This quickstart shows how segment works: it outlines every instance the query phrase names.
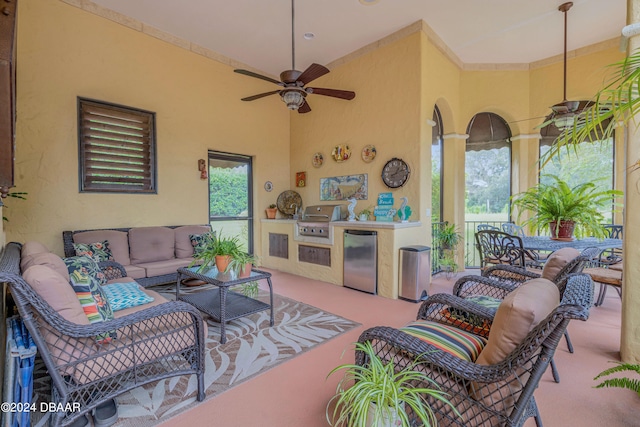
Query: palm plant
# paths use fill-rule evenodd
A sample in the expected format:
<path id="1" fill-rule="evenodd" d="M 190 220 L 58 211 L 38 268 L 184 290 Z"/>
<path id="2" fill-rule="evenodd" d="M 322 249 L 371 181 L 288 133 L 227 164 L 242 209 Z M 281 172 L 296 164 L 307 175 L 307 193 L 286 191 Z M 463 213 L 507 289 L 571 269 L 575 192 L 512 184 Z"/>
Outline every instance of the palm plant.
<path id="1" fill-rule="evenodd" d="M 609 83 L 595 95 L 593 104 L 584 110 L 574 121 L 573 126 L 564 129 L 551 148 L 541 160 L 542 165 L 546 163 L 564 147 L 568 149 L 581 142 L 594 142 L 606 139 L 612 136 L 618 123 L 626 124 L 640 112 L 640 50 L 637 50 L 623 60 L 609 66 L 612 75 L 609 79 Z M 635 164 L 640 167 L 640 159 Z"/>
<path id="2" fill-rule="evenodd" d="M 529 189 L 512 197 L 513 205 L 519 208 L 518 219 L 524 211 L 530 211 L 534 214 L 522 224 L 538 229 L 544 228 L 555 222 L 555 232 L 559 230 L 561 221 L 571 221 L 575 223 L 575 235 L 579 238 L 588 235 L 605 238 L 605 231 L 603 226 L 604 216 L 599 210 L 611 206 L 616 196 L 622 196 L 622 192 L 618 190 L 599 190 L 594 183 L 590 182 L 579 184 L 573 187 L 555 175 L 545 175 L 553 179 L 552 183 L 541 182 L 536 186 Z"/>
<path id="3" fill-rule="evenodd" d="M 640 398 L 640 380 L 623 377 L 621 378 L 610 378 L 603 381 L 600 384 L 596 385 L 596 388 L 614 387 L 628 389 L 634 391 Z M 593 379 L 597 380 L 605 376 L 621 372 L 634 372 L 640 375 L 640 365 L 617 362 L 617 366 L 608 369 L 602 372 Z"/>
<path id="4" fill-rule="evenodd" d="M 411 426 L 407 410 L 411 410 L 423 425 L 428 427 L 437 425 L 437 420 L 426 398 L 432 398 L 452 407 L 457 412 L 446 398 L 446 393 L 440 390 L 436 382 L 429 378 L 423 373 L 412 369 L 418 362 L 414 362 L 409 368 L 396 372 L 393 359 L 385 363 L 376 355 L 371 342 L 355 343 L 357 351 L 364 352 L 368 361 L 368 365 L 347 364 L 341 365 L 333 369 L 328 376 L 340 370 L 345 370 L 345 375 L 338 385 L 336 393 L 327 406 L 326 414 L 329 424 L 333 426 L 352 427 L 377 426 L 385 420 L 391 424 L 394 415 L 397 419 L 393 425 Z M 424 387 L 415 387 L 417 383 L 432 384 L 434 388 Z M 336 403 L 333 412 L 328 408 L 335 399 Z"/>

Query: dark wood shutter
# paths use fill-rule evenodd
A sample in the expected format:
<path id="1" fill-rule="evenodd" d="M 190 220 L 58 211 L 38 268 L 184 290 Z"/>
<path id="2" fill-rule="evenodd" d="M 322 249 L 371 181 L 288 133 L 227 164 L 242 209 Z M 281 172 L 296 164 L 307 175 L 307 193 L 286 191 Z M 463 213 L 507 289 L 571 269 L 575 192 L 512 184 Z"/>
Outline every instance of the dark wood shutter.
<path id="1" fill-rule="evenodd" d="M 93 192 L 157 193 L 156 184 L 155 137 L 155 113 L 102 102 L 78 98 L 79 124 L 80 191 Z"/>

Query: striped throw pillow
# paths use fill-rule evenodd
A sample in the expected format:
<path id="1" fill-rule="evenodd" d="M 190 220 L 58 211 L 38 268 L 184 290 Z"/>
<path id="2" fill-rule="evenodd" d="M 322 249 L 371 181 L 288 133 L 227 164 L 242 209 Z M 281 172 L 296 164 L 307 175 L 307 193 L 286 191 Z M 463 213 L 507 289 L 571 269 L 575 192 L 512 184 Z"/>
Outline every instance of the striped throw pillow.
<path id="1" fill-rule="evenodd" d="M 487 342 L 485 338 L 479 336 L 450 326 L 435 322 L 422 320 L 418 320 L 407 325 L 399 330 L 430 344 L 441 350 L 449 353 L 457 357 L 471 362 L 475 361 Z"/>

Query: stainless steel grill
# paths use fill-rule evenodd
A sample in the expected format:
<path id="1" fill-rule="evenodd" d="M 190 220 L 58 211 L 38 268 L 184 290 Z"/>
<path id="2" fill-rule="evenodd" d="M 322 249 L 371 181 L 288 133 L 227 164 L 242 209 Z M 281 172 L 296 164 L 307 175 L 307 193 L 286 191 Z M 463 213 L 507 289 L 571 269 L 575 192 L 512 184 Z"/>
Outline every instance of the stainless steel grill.
<path id="1" fill-rule="evenodd" d="M 317 205 L 313 206 L 308 206 L 305 210 L 301 219 L 297 222 L 298 234 L 302 236 L 308 236 L 329 238 L 329 232 L 330 222 L 340 220 L 340 205 Z"/>

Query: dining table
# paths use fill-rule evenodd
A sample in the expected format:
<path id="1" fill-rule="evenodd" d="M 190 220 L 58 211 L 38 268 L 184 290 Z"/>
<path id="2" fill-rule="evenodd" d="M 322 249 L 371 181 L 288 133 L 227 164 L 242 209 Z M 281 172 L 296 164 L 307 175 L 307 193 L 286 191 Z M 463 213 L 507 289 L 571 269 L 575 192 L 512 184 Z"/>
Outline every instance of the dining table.
<path id="1" fill-rule="evenodd" d="M 563 240 L 552 239 L 548 236 L 525 236 L 522 239 L 524 249 L 539 251 L 545 251 L 552 252 L 565 247 L 570 247 L 581 250 L 591 247 L 595 247 L 603 250 L 607 249 L 622 248 L 622 239 L 606 238 L 586 237 L 581 239 Z"/>

